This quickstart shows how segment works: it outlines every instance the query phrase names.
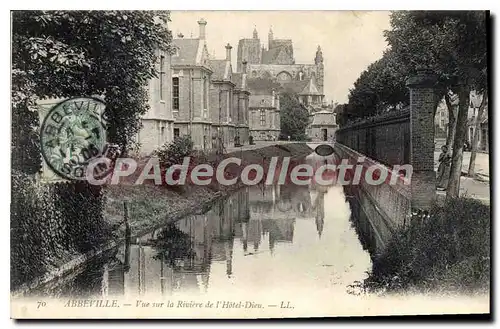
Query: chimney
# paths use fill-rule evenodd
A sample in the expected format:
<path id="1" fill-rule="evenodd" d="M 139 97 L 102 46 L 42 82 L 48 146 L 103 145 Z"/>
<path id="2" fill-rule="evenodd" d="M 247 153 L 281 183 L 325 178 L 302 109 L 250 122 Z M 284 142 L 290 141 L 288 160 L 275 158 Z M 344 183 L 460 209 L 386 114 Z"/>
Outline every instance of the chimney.
<path id="1" fill-rule="evenodd" d="M 242 73 L 246 74 L 247 72 L 247 62 L 248 61 L 244 60 L 242 62 Z"/>
<path id="2" fill-rule="evenodd" d="M 226 59 L 227 61 L 231 61 L 231 51 L 232 47 L 229 43 L 225 46 L 226 50 Z"/>
<path id="3" fill-rule="evenodd" d="M 199 39 L 201 40 L 205 40 L 206 35 L 205 34 L 205 28 L 207 24 L 207 22 L 202 18 L 198 21 L 199 27 Z"/>

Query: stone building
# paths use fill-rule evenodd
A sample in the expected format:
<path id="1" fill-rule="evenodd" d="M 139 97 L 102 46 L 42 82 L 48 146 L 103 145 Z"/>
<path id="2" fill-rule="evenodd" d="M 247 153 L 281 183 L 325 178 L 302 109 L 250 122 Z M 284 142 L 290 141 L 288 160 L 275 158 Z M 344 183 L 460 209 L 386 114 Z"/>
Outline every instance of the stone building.
<path id="1" fill-rule="evenodd" d="M 269 31 L 267 48 L 262 47 L 257 31 L 254 29 L 252 38 L 240 40 L 238 46 L 237 71 L 242 72 L 244 67 L 248 76 L 250 94 L 249 123 L 250 133 L 255 140 L 273 140 L 278 138 L 280 129 L 279 118 L 279 93 L 288 92 L 298 95 L 299 100 L 308 110 L 310 114 L 321 110 L 324 100 L 324 67 L 322 51 L 318 45 L 313 64 L 296 64 L 292 40 L 288 39 L 275 39 L 272 30 Z M 242 64 L 247 61 L 247 66 Z"/>
<path id="2" fill-rule="evenodd" d="M 150 154 L 159 147 L 164 144 L 172 141 L 174 136 L 174 119 L 172 111 L 172 84 L 171 57 L 169 53 L 158 50 L 158 61 L 156 64 L 159 76 L 150 80 L 148 85 L 149 97 L 149 102 L 150 108 L 148 112 L 142 116 L 142 127 L 137 136 L 137 140 L 140 146 L 139 151 L 140 154 Z"/>
<path id="3" fill-rule="evenodd" d="M 308 128 L 307 135 L 313 139 L 311 140 L 317 142 L 324 141 L 328 141 L 330 142 L 334 140 L 335 132 L 338 127 L 335 118 L 335 113 L 324 108 L 323 110 L 313 113 L 311 123 Z"/>
<path id="4" fill-rule="evenodd" d="M 235 85 L 233 92 L 233 107 L 236 114 L 234 118 L 235 122 L 236 134 L 235 146 L 239 145 L 248 144 L 249 138 L 249 125 L 248 121 L 249 105 L 249 101 L 250 93 L 247 87 L 247 76 L 246 69 L 247 63 L 243 61 L 242 66 L 242 72 L 240 73 L 237 72 L 232 74 L 232 80 Z"/>
<path id="5" fill-rule="evenodd" d="M 435 126 L 435 138 L 440 141 L 435 145 L 444 145 L 449 129 L 449 115 L 447 106 L 443 97 L 437 108 L 434 120 Z M 483 96 L 474 91 L 471 91 L 470 96 L 470 101 L 467 116 L 467 131 L 466 140 L 471 146 L 473 140 L 476 116 L 477 116 L 482 99 Z M 478 148 L 479 151 L 485 152 L 489 152 L 489 137 L 488 114 L 488 104 L 486 104 L 481 121 L 480 126 Z M 453 108 L 456 117 L 458 111 L 458 96 L 454 94 L 449 97 Z"/>
<path id="6" fill-rule="evenodd" d="M 238 47 L 238 63 L 248 61 L 248 72 L 251 78 L 259 78 L 275 79 L 281 83 L 314 79 L 319 94 L 323 96 L 324 78 L 324 65 L 322 52 L 320 46 L 318 46 L 313 64 L 296 64 L 293 54 L 293 47 L 292 40 L 288 39 L 275 39 L 272 30 L 269 31 L 268 40 L 268 48 L 260 47 L 261 43 L 256 30 L 254 30 L 252 39 L 240 39 Z M 242 67 L 239 63 L 237 69 L 240 73 Z"/>
<path id="7" fill-rule="evenodd" d="M 483 95 L 479 94 L 473 90 L 470 95 L 470 102 L 468 111 L 467 130 L 467 139 L 472 146 L 472 142 L 474 134 L 476 120 L 482 100 Z M 488 104 L 487 102 L 480 120 L 479 135 L 478 146 L 477 150 L 484 152 L 489 152 L 489 137 L 488 114 Z"/>
<path id="8" fill-rule="evenodd" d="M 212 141 L 214 142 L 213 149 L 219 137 L 225 146 L 234 144 L 234 139 L 236 135 L 236 123 L 238 114 L 235 110 L 234 101 L 234 90 L 236 86 L 232 79 L 231 50 L 231 45 L 226 44 L 226 58 L 222 60 L 213 59 L 209 61 L 210 66 L 213 71 L 211 78 L 210 93 L 210 102 L 212 109 L 211 113 L 212 129 Z"/>
<path id="9" fill-rule="evenodd" d="M 267 141 L 278 140 L 280 132 L 280 108 L 278 91 L 281 85 L 265 79 L 248 79 L 248 90 L 250 91 L 249 102 L 249 109 L 248 116 L 249 124 L 249 132 L 254 141 Z"/>
<path id="10" fill-rule="evenodd" d="M 212 146 L 211 118 L 210 111 L 211 111 L 209 98 L 210 88 L 210 82 L 212 71 L 209 61 L 209 56 L 205 39 L 205 30 L 207 22 L 203 19 L 198 21 L 199 27 L 199 38 L 184 38 L 181 34 L 173 40 L 174 50 L 172 57 L 172 105 L 173 115 L 175 119 L 174 128 L 174 136 L 190 135 L 196 149 L 209 150 Z"/>

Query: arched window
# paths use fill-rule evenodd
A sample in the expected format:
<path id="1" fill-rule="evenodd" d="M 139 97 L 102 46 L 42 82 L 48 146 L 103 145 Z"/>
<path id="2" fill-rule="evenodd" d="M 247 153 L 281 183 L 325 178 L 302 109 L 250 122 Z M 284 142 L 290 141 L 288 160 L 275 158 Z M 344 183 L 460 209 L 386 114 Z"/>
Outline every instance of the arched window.
<path id="1" fill-rule="evenodd" d="M 280 72 L 277 76 L 277 79 L 280 81 L 288 81 L 292 79 L 292 76 L 290 75 L 291 74 L 285 71 Z"/>

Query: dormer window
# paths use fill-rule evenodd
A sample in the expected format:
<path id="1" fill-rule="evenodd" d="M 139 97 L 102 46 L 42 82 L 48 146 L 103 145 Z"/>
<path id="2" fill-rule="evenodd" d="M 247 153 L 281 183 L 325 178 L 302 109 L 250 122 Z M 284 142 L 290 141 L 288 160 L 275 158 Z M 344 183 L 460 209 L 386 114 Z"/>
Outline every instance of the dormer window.
<path id="1" fill-rule="evenodd" d="M 174 57 L 178 57 L 179 55 L 179 48 L 175 47 L 174 46 L 172 56 Z"/>

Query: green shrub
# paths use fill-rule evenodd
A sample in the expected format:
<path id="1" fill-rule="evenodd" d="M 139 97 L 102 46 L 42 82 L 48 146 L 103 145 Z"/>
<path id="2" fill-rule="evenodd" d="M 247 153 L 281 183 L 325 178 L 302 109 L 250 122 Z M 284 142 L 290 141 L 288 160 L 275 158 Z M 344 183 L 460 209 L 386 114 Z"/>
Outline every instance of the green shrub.
<path id="1" fill-rule="evenodd" d="M 385 289 L 395 291 L 412 287 L 421 290 L 451 290 L 470 291 L 487 288 L 489 284 L 490 272 L 490 207 L 474 199 L 458 198 L 447 203 L 442 206 L 435 206 L 427 216 L 414 216 L 409 226 L 395 234 L 387 246 L 384 253 L 375 257 L 373 261 L 373 268 L 365 284 L 369 290 Z"/>
<path id="2" fill-rule="evenodd" d="M 162 145 L 159 149 L 155 151 L 155 156 L 159 157 L 160 164 L 166 168 L 176 164 L 182 164 L 184 157 L 191 155 L 193 151 L 193 143 L 189 135 L 175 138 L 172 142 Z"/>

